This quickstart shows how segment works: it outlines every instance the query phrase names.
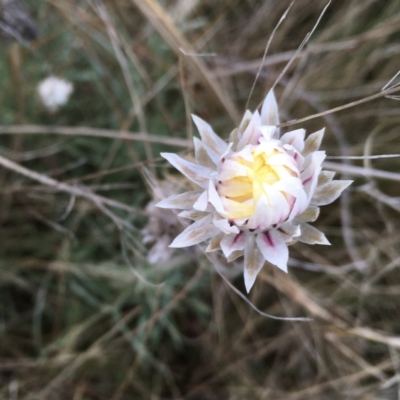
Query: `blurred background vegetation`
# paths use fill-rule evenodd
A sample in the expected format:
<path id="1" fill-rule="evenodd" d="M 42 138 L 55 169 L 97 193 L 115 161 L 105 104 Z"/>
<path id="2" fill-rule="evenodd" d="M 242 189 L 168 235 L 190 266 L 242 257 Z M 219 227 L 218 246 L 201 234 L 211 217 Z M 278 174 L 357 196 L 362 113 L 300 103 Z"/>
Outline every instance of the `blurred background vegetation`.
<path id="1" fill-rule="evenodd" d="M 161 189 L 186 185 L 160 158 L 159 151 L 191 152 L 191 136 L 196 134 L 188 117 L 193 112 L 210 122 L 225 139 L 242 116 L 269 37 L 290 3 L 286 0 L 162 0 L 115 0 L 111 1 L 69 0 L 26 0 L 19 9 L 38 25 L 38 38 L 32 27 L 15 39 L 2 38 L 0 50 L 0 155 L 3 161 L 0 172 L 0 399 L 119 399 L 400 399 L 400 294 L 399 157 L 370 160 L 337 160 L 356 181 L 341 199 L 323 209 L 316 226 L 326 234 L 333 246 L 292 245 L 289 275 L 265 266 L 248 298 L 260 309 L 278 317 L 312 317 L 312 322 L 274 321 L 258 314 L 225 284 L 200 249 L 179 250 L 151 264 L 148 254 L 152 244 L 143 243 L 143 236 L 170 237 L 181 229 L 173 214 L 168 221 L 148 204 Z M 291 64 L 275 89 L 283 121 L 301 118 L 379 93 L 400 67 L 400 3 L 396 0 L 333 0 L 309 42 Z M 323 147 L 330 156 L 355 156 L 400 153 L 400 111 L 396 100 L 383 97 L 302 123 L 309 133 L 326 126 Z M 318 19 L 326 3 L 321 1 L 297 0 L 274 36 L 248 107 L 253 110 L 258 105 Z M 37 95 L 37 85 L 50 74 L 71 81 L 75 88 L 69 102 L 55 113 L 48 112 Z M 244 292 L 240 260 L 223 271 L 239 290 Z M 381 178 L 367 176 L 370 168 L 392 172 Z M 360 167 L 353 177 L 350 164 Z"/>

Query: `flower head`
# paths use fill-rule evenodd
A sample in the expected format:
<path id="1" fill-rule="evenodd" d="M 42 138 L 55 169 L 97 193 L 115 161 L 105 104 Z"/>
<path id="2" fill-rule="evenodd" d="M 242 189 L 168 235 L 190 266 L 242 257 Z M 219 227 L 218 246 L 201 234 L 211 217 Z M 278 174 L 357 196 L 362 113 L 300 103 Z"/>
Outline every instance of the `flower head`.
<path id="1" fill-rule="evenodd" d="M 53 76 L 49 76 L 38 84 L 37 91 L 41 100 L 46 108 L 51 112 L 55 112 L 62 106 L 67 103 L 69 98 L 73 91 L 73 84 L 70 82 Z"/>
<path id="2" fill-rule="evenodd" d="M 229 262 L 244 255 L 244 278 L 247 291 L 251 289 L 258 273 L 266 261 L 287 272 L 288 246 L 297 241 L 313 244 L 329 245 L 324 234 L 307 223 L 316 220 L 319 214 L 319 206 L 333 202 L 352 181 L 333 181 L 334 172 L 322 171 L 322 163 L 325 157 L 325 151 L 318 151 L 325 130 L 313 133 L 305 139 L 305 129 L 299 129 L 280 135 L 278 109 L 274 95 L 271 90 L 264 101 L 261 113 L 247 111 L 239 127 L 232 132 L 228 144 L 215 134 L 210 125 L 196 116 L 192 117 L 199 131 L 202 141 L 194 137 L 196 163 L 189 162 L 172 153 L 165 153 L 161 155 L 183 174 L 202 189 L 172 196 L 159 202 L 157 207 L 183 209 L 179 216 L 191 219 L 195 222 L 187 228 L 172 242 L 171 247 L 186 247 L 211 239 L 206 252 L 221 250 Z"/>
<path id="3" fill-rule="evenodd" d="M 189 186 L 186 178 L 182 176 L 168 176 L 168 179 L 158 179 L 150 170 L 143 168 L 142 172 L 151 195 L 152 199 L 147 205 L 145 209 L 149 216 L 147 223 L 141 231 L 143 235 L 142 243 L 146 245 L 151 245 L 147 254 L 147 261 L 152 264 L 162 269 L 168 266 L 168 262 L 176 249 L 169 247 L 172 240 L 183 231 L 182 225 L 176 217 L 176 212 L 173 210 L 165 210 L 156 207 L 156 204 L 162 199 L 175 193 L 178 187 L 181 190 L 188 190 Z"/>

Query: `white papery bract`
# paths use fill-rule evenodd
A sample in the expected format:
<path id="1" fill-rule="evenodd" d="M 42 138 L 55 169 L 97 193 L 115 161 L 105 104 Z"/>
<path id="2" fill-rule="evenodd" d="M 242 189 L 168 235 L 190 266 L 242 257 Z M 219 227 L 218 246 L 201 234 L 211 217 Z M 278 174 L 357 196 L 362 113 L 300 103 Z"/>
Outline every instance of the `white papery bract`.
<path id="1" fill-rule="evenodd" d="M 313 244 L 329 245 L 324 234 L 308 224 L 318 217 L 319 207 L 335 200 L 352 181 L 333 181 L 334 172 L 322 171 L 322 163 L 325 157 L 325 151 L 318 151 L 325 130 L 313 133 L 305 139 L 305 129 L 299 129 L 280 135 L 278 108 L 274 95 L 271 90 L 264 101 L 261 113 L 246 111 L 240 126 L 231 133 L 228 144 L 215 134 L 211 126 L 197 116 L 192 116 L 202 139 L 194 138 L 196 163 L 189 162 L 172 153 L 162 153 L 163 157 L 201 189 L 169 197 L 156 205 L 161 208 L 185 210 L 178 215 L 194 221 L 172 242 L 171 247 L 187 247 L 210 239 L 206 252 L 221 250 L 229 262 L 244 255 L 244 278 L 247 291 L 251 289 L 258 273 L 266 261 L 287 272 L 288 246 L 297 241 Z"/>

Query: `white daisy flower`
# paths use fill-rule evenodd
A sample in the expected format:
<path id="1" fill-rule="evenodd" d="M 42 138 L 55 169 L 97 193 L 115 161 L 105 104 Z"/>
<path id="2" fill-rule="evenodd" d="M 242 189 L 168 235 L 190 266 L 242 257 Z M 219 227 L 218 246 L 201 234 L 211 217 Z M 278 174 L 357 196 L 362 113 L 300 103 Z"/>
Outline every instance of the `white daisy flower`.
<path id="1" fill-rule="evenodd" d="M 52 76 L 47 77 L 47 78 L 40 82 L 37 88 L 37 91 L 42 102 L 47 109 L 51 112 L 56 112 L 60 107 L 64 105 L 68 102 L 69 98 L 73 91 L 73 85 L 71 82 Z"/>
<path id="2" fill-rule="evenodd" d="M 177 248 L 191 246 L 210 239 L 206 252 L 221 250 L 229 262 L 244 255 L 244 278 L 246 289 L 249 293 L 257 275 L 266 261 L 287 272 L 288 245 L 298 241 L 310 244 L 330 245 L 323 233 L 307 223 L 316 220 L 319 214 L 319 207 L 333 202 L 352 181 L 333 181 L 334 172 L 322 171 L 322 163 L 325 157 L 325 151 L 318 151 L 323 137 L 324 129 L 309 135 L 305 141 L 305 129 L 299 129 L 280 135 L 278 109 L 274 94 L 270 91 L 264 101 L 261 113 L 247 111 L 239 127 L 232 132 L 228 144 L 215 134 L 211 126 L 193 114 L 193 118 L 202 139 L 194 138 L 196 163 L 189 162 L 172 153 L 160 154 L 190 180 L 199 186 L 200 190 L 174 195 L 161 201 L 156 206 L 167 209 L 182 209 L 180 216 L 194 221 L 169 246 Z"/>

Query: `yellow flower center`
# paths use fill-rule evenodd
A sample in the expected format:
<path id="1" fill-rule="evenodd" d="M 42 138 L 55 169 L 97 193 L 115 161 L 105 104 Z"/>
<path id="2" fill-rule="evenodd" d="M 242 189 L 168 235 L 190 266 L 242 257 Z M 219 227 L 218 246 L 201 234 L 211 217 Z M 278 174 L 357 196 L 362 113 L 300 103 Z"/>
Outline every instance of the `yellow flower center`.
<path id="1" fill-rule="evenodd" d="M 296 176 L 296 173 L 286 166 L 272 161 L 272 157 L 283 155 L 290 158 L 290 156 L 277 150 L 273 150 L 268 154 L 260 149 L 259 146 L 255 146 L 251 151 L 254 161 L 249 161 L 235 153 L 228 159 L 238 164 L 238 174 L 230 179 L 220 180 L 217 190 L 220 196 L 224 198 L 224 204 L 227 214 L 225 217 L 229 219 L 248 218 L 254 213 L 257 204 L 260 198 L 264 195 L 269 203 L 271 190 L 277 190 L 272 188 L 274 184 L 287 176 Z M 288 194 L 281 192 L 285 197 L 288 201 Z"/>

